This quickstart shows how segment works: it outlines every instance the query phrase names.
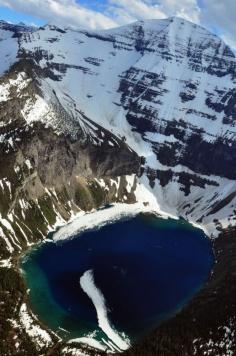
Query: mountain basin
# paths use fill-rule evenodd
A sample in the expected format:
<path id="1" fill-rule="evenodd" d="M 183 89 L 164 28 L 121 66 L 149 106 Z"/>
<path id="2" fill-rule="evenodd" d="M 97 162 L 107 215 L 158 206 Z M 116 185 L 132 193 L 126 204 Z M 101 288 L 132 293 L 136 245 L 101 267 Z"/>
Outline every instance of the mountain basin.
<path id="1" fill-rule="evenodd" d="M 142 338 L 149 332 L 165 320 L 173 316 L 186 305 L 201 288 L 207 280 L 212 269 L 214 259 L 211 243 L 202 231 L 181 220 L 163 219 L 150 215 L 144 215 L 140 214 L 135 217 L 123 219 L 107 225 L 83 232 L 73 238 L 57 242 L 47 242 L 33 249 L 22 258 L 21 266 L 27 285 L 30 290 L 29 297 L 32 310 L 38 316 L 39 320 L 66 340 L 74 339 L 93 340 L 100 343 L 101 347 L 119 351 L 125 349 Z"/>

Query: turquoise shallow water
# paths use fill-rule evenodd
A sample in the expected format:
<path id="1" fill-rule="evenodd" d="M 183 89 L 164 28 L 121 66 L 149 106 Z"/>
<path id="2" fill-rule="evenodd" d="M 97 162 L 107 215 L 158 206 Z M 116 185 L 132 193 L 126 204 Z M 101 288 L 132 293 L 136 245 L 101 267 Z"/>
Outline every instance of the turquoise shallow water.
<path id="1" fill-rule="evenodd" d="M 80 287 L 80 279 L 86 270 L 93 270 L 94 281 L 97 287 L 102 293 L 105 299 L 109 320 L 116 330 L 125 332 L 132 341 L 137 340 L 185 305 L 202 286 L 209 276 L 213 263 L 213 255 L 210 242 L 201 231 L 182 221 L 160 219 L 152 216 L 145 216 L 141 215 L 131 219 L 119 221 L 96 230 L 87 231 L 72 239 L 58 243 L 46 243 L 28 253 L 22 260 L 22 266 L 27 284 L 30 289 L 30 300 L 32 308 L 41 321 L 66 339 L 81 337 L 96 331 L 96 339 L 108 339 L 103 331 L 98 327 L 97 316 L 93 303 Z"/>

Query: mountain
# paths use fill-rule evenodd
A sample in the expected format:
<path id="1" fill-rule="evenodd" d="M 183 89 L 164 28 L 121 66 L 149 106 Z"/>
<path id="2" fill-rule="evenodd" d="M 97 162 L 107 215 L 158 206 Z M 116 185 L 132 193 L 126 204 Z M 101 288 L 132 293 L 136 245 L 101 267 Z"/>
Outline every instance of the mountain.
<path id="1" fill-rule="evenodd" d="M 112 202 L 134 203 L 138 201 L 142 204 L 155 206 L 156 211 L 184 218 L 204 229 L 208 236 L 214 237 L 236 225 L 236 121 L 236 60 L 233 52 L 221 39 L 199 26 L 176 17 L 163 20 L 148 20 L 109 30 L 98 31 L 76 30 L 70 27 L 62 28 L 52 25 L 36 28 L 0 22 L 0 166 L 0 255 L 3 262 L 20 253 L 33 243 L 45 237 L 49 231 L 61 221 L 66 222 L 81 210 L 87 211 Z"/>

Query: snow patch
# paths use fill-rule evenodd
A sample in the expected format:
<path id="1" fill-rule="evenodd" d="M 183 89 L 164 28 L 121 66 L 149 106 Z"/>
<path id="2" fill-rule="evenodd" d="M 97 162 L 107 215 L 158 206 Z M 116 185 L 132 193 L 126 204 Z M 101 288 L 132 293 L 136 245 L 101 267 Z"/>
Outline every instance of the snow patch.
<path id="1" fill-rule="evenodd" d="M 50 335 L 44 330 L 39 327 L 35 322 L 36 319 L 32 317 L 29 313 L 27 309 L 27 304 L 23 303 L 20 309 L 20 311 L 19 315 L 21 324 L 25 330 L 28 335 L 33 338 L 33 339 L 36 343 L 36 344 L 39 348 L 43 348 L 43 347 L 52 345 L 52 340 Z"/>

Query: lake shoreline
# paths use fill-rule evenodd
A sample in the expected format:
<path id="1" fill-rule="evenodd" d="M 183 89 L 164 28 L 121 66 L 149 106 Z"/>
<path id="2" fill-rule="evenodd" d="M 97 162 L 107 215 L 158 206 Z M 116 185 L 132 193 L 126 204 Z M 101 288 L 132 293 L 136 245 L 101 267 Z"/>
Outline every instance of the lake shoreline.
<path id="1" fill-rule="evenodd" d="M 185 317 L 185 309 L 178 313 L 176 317 L 174 317 L 169 321 L 171 326 L 167 326 L 168 332 L 162 332 L 163 328 L 157 328 L 162 330 L 157 334 L 161 334 L 161 337 L 163 337 L 173 333 L 175 331 L 169 331 L 175 329 L 176 318 L 181 319 L 187 320 L 191 320 L 190 316 Z M 74 345 L 77 349 L 84 350 L 92 355 L 94 354 L 94 350 L 88 346 L 76 343 L 69 345 L 62 341 L 57 341 L 53 347 L 53 351 L 60 350 L 67 346 L 71 347 Z M 212 274 L 202 289 L 194 298 L 194 302 L 200 300 L 200 303 L 205 303 L 207 308 L 208 303 L 204 301 L 205 297 L 205 291 L 209 291 L 209 284 L 212 280 Z M 19 266 L 19 260 L 21 256 L 29 251 L 33 247 L 38 243 L 36 243 L 26 249 L 19 255 L 12 258 L 12 264 L 11 268 L 17 269 L 18 273 L 19 273 L 21 278 L 23 278 Z M 213 252 L 217 257 L 219 253 L 224 261 L 225 251 L 221 251 L 220 243 L 217 242 L 218 238 L 216 240 L 212 240 L 207 236 L 213 246 Z M 144 343 L 146 348 L 145 351 L 147 355 L 153 356 L 155 354 L 150 351 L 150 345 L 153 345 L 153 339 L 155 344 L 156 338 L 156 331 L 154 337 L 152 336 L 148 337 Z M 139 344 L 130 350 L 126 352 L 128 356 L 129 355 L 142 355 L 143 345 Z M 191 337 L 183 337 L 184 343 L 183 350 L 186 346 L 187 350 L 191 349 L 191 345 L 193 340 Z M 165 344 L 165 347 L 167 347 L 167 352 L 165 356 L 173 356 L 173 342 Z M 235 230 L 230 231 L 230 229 L 221 233 L 220 237 L 222 241 L 224 240 L 226 235 L 233 234 L 236 238 L 236 234 Z M 27 288 L 25 285 L 25 301 L 30 311 L 31 309 L 30 304 L 28 300 Z M 219 277 L 219 271 L 215 267 L 215 263 L 213 267 L 214 275 L 214 279 Z M 44 330 L 47 330 L 50 335 L 51 330 L 44 325 L 38 321 Z M 185 308 L 188 310 L 192 310 L 191 306 Z M 220 304 L 221 300 L 219 296 L 218 303 Z M 200 350 L 198 355 L 203 355 Z M 100 352 L 101 355 L 105 355 L 105 353 Z M 192 305 L 192 301 L 188 304 Z M 183 325 L 181 320 L 180 325 Z M 179 323 L 176 327 L 179 328 Z M 234 270 L 236 273 L 236 266 Z M 156 351 L 156 344 L 154 348 Z M 189 352 L 188 356 L 192 354 Z M 154 213 L 154 215 L 160 215 Z M 236 242 L 234 245 L 236 246 Z M 49 354 L 51 354 L 49 350 Z"/>
<path id="2" fill-rule="evenodd" d="M 212 241 L 213 249 L 216 258 L 211 275 L 205 285 L 183 309 L 172 318 L 163 323 L 141 342 L 125 352 L 123 356 L 142 356 L 145 351 L 145 356 L 161 355 L 170 356 L 176 355 L 187 356 L 197 355 L 201 356 L 206 355 L 230 355 L 236 354 L 236 344 L 234 335 L 236 334 L 236 307 L 235 303 L 236 287 L 236 263 L 235 259 L 236 249 L 236 229 L 232 228 L 221 232 L 218 238 Z"/>
<path id="3" fill-rule="evenodd" d="M 56 351 L 57 350 L 61 350 L 66 347 L 72 347 L 76 345 L 76 349 L 78 350 L 89 352 L 89 354 L 93 355 L 98 352 L 102 351 L 94 348 L 89 342 L 87 344 L 75 342 L 73 339 L 71 342 L 64 340 L 58 334 L 52 330 L 44 323 L 33 313 L 31 304 L 29 298 L 28 289 L 25 278 L 22 272 L 21 264 L 22 258 L 29 253 L 38 246 L 43 245 L 48 239 L 47 237 L 43 240 L 37 241 L 26 248 L 22 248 L 22 251 L 17 254 L 12 256 L 8 268 L 15 270 L 18 273 L 19 277 L 23 284 L 24 288 L 24 294 L 22 298 L 22 304 L 24 303 L 30 316 L 34 319 L 35 324 L 48 333 L 51 337 L 53 341 L 53 346 L 48 349 L 47 355 L 54 355 L 50 350 Z M 121 217 L 126 218 L 137 215 L 141 213 L 158 217 L 162 217 L 164 219 L 168 218 L 168 215 L 164 214 L 163 215 L 146 205 L 140 203 L 134 204 L 113 203 L 111 206 L 121 206 L 123 211 L 121 215 L 119 211 L 118 215 L 114 216 L 114 221 L 108 221 L 107 218 L 104 218 L 104 224 L 108 223 L 112 223 Z M 86 212 L 82 211 L 72 216 L 70 220 L 64 223 L 61 220 L 59 224 L 54 226 L 48 234 L 50 236 L 64 228 L 68 225 L 74 223 L 77 219 L 81 220 L 81 218 L 91 215 L 100 211 L 104 211 L 105 207 L 103 206 L 98 209 Z M 107 353 L 102 352 L 102 355 L 106 355 Z M 89 225 L 87 229 L 92 229 Z M 66 238 L 70 239 L 71 235 Z M 50 239 L 52 243 L 56 241 L 54 241 Z M 130 209 L 126 209 L 127 206 Z"/>
<path id="4" fill-rule="evenodd" d="M 205 246 L 203 249 L 203 245 L 204 247 L 205 245 L 208 250 L 208 242 L 207 244 L 203 242 L 200 242 L 202 240 L 198 240 L 198 233 L 199 234 L 202 234 L 202 237 L 204 237 L 204 235 L 199 229 L 199 233 L 197 231 L 195 227 L 193 227 L 188 223 L 183 220 L 180 219 L 176 220 L 178 219 L 172 220 L 174 219 L 168 220 L 170 219 L 163 220 L 165 219 L 159 219 L 159 223 L 157 218 L 157 220 L 156 219 L 157 217 L 156 214 L 153 214 L 149 212 L 147 215 L 147 213 L 145 214 L 141 213 L 141 221 L 138 217 L 139 214 L 135 214 L 136 217 L 134 219 L 134 216 L 133 216 L 128 215 L 127 217 L 127 214 L 121 218 L 120 214 L 119 216 L 119 220 L 118 222 L 117 218 L 114 220 L 110 221 L 109 220 L 110 224 L 105 224 L 105 226 L 104 226 L 103 222 L 101 226 L 100 224 L 98 225 L 101 229 L 102 227 L 105 229 L 113 229 L 115 228 L 110 225 L 114 225 L 110 223 L 118 223 L 117 227 L 115 229 L 116 231 L 120 231 L 118 230 L 122 227 L 118 228 L 118 226 L 122 225 L 121 226 L 128 226 L 132 224 L 132 229 L 135 229 L 135 226 L 139 226 L 138 231 L 140 231 L 140 227 L 142 231 L 142 225 L 145 226 L 147 226 L 150 230 L 151 228 L 150 234 L 152 230 L 154 234 L 154 235 L 151 239 L 150 242 L 151 242 L 153 238 L 155 243 L 155 241 L 159 242 L 158 241 L 160 242 L 158 243 L 156 244 L 159 245 L 159 243 L 161 243 L 161 239 L 160 241 L 159 239 L 159 235 L 162 240 L 164 236 L 162 237 L 161 237 L 163 234 L 161 231 L 165 231 L 164 234 L 166 234 L 167 234 L 165 239 L 162 241 L 166 241 L 163 246 L 164 249 L 163 251 L 165 251 L 165 250 L 168 245 L 170 247 L 167 248 L 170 248 L 170 252 L 173 248 L 176 249 L 175 245 L 177 246 L 181 246 L 183 247 L 178 247 L 178 251 L 180 252 L 176 253 L 178 254 L 174 253 L 173 258 L 176 254 L 177 259 L 176 262 L 173 262 L 172 260 L 171 264 L 175 263 L 179 263 L 182 259 L 183 258 L 179 256 L 186 256 L 189 254 L 186 255 L 186 248 L 188 252 L 189 251 L 191 257 L 191 254 L 191 250 L 195 245 L 194 249 L 196 256 L 198 256 L 197 251 L 199 251 L 200 245 L 203 250 L 203 251 L 205 250 Z M 57 249 L 58 251 L 58 249 L 62 251 L 63 249 L 63 256 L 65 253 L 65 248 L 67 244 L 75 246 L 74 245 L 78 246 L 75 249 L 74 246 L 71 252 L 75 250 L 80 251 L 78 250 L 83 251 L 83 248 L 81 247 L 79 248 L 81 242 L 80 239 L 75 239 L 78 241 L 74 241 L 76 240 L 74 239 L 67 238 L 66 240 L 63 239 L 63 245 L 62 247 L 61 242 L 57 247 L 56 245 L 54 249 L 54 244 L 49 244 L 47 248 L 46 246 L 46 251 L 42 245 L 42 249 L 44 249 L 46 253 L 46 256 L 43 255 L 42 254 L 43 258 L 43 260 L 41 256 L 42 261 L 45 261 L 45 257 L 47 261 L 47 257 L 48 259 L 49 258 L 49 260 L 50 265 L 48 266 L 51 266 L 50 260 L 51 260 L 51 256 L 50 259 L 49 256 L 50 255 L 55 257 L 52 253 L 53 250 Z M 91 228 L 90 224 L 88 227 L 88 229 L 86 229 L 86 235 L 91 234 L 90 230 L 91 231 L 92 230 L 93 235 L 95 232 L 99 234 L 99 230 L 101 230 L 96 228 L 96 229 Z M 184 263 L 185 263 L 185 264 L 185 268 L 186 268 L 186 264 L 187 260 L 188 262 L 188 266 L 192 268 L 195 262 L 192 265 L 192 259 L 190 257 L 186 259 L 186 262 L 185 262 L 181 262 L 181 264 L 182 266 L 182 263 Z M 208 256 L 208 252 L 200 252 L 202 253 L 199 255 L 201 255 L 203 259 L 202 264 L 204 266 L 203 262 L 206 263 L 204 255 L 204 253 L 206 257 L 206 253 Z M 204 277 L 204 281 L 202 286 L 202 282 L 201 281 L 199 287 L 197 287 L 197 293 L 200 287 L 201 289 L 204 284 L 205 284 L 205 278 L 208 278 L 206 277 L 208 276 Z M 29 263 L 30 269 L 30 270 L 34 271 L 34 263 L 32 260 L 33 265 L 31 267 L 31 262 Z M 153 252 L 148 252 L 152 254 L 150 255 L 156 256 L 156 252 L 158 252 L 158 250 L 153 250 Z M 54 261 L 55 259 L 55 265 L 53 264 L 54 265 L 53 270 L 56 268 L 57 270 L 57 262 L 56 264 L 57 258 L 53 258 Z M 97 236 L 96 239 L 94 235 L 93 240 L 93 241 L 100 241 L 99 243 L 100 246 L 101 241 L 98 238 Z M 36 297 L 34 297 L 34 299 L 36 303 L 35 305 L 37 306 L 38 302 L 37 304 L 37 299 L 38 293 L 35 293 Z M 118 243 L 119 246 L 120 244 L 120 242 L 118 242 L 119 240 L 117 236 L 114 236 L 114 238 L 115 240 L 112 241 L 117 241 Z M 149 242 L 149 237 L 148 239 L 144 238 L 144 236 L 143 234 L 142 240 L 146 241 L 145 244 L 146 244 L 148 240 Z M 158 265 L 158 261 L 160 258 L 160 257 L 156 260 L 155 258 L 155 265 L 159 266 Z M 183 308 L 182 304 L 182 302 L 179 304 L 181 304 L 179 308 L 178 306 L 178 311 L 182 309 Z M 105 246 L 103 247 L 108 246 L 107 243 L 109 244 L 110 238 L 107 241 L 106 239 Z M 79 233 L 84 233 L 85 230 L 83 229 L 81 230 L 79 230 Z M 162 280 L 161 278 L 160 282 L 163 283 L 166 278 L 170 278 L 169 277 L 165 277 L 163 281 Z M 187 297 L 187 301 L 183 303 L 183 306 L 184 304 L 189 302 L 188 299 L 190 297 Z M 59 322 L 60 327 L 66 328 L 66 327 L 62 325 L 64 324 L 60 324 L 60 322 Z M 33 275 L 34 281 L 36 277 L 37 279 L 37 273 L 35 276 L 33 273 Z M 136 248 L 135 247 L 134 251 L 133 251 L 133 247 L 131 250 L 132 250 L 134 254 L 135 257 L 135 252 Z M 29 284 L 30 287 L 33 291 L 34 289 L 34 287 Z M 171 240 L 170 237 L 167 240 L 167 236 L 169 236 L 171 235 L 172 236 Z M 149 268 L 148 266 L 148 270 L 150 271 L 154 269 L 153 268 Z M 87 242 L 88 236 L 86 236 L 84 240 L 84 241 L 86 240 Z M 53 329 L 55 333 L 55 331 L 56 331 L 54 323 L 53 322 L 54 327 Z M 177 234 L 175 237 L 175 232 L 173 236 L 173 232 L 174 230 Z M 167 262 L 166 263 L 166 258 L 163 257 L 163 258 L 165 261 L 165 266 Z M 194 235 L 192 237 L 191 235 L 191 231 L 192 231 Z M 94 245 L 94 251 L 96 251 L 97 250 Z M 123 247 L 118 247 L 122 250 L 123 252 Z M 123 236 L 121 235 L 123 234 L 119 235 L 120 233 L 117 232 L 117 233 L 119 236 Z M 104 216 L 104 211 L 103 210 L 101 211 Z M 200 270 L 201 271 L 202 269 L 203 268 L 204 271 L 204 267 L 203 267 L 201 267 Z M 72 256 L 73 255 L 69 254 L 71 256 L 70 258 L 70 262 Z M 184 278 L 190 278 L 188 277 L 184 277 L 183 281 L 184 280 L 186 279 Z M 173 293 L 174 291 L 175 290 L 177 291 L 178 289 L 173 289 Z M 144 216 L 147 216 L 148 219 L 147 220 Z M 78 228 L 78 224 L 77 223 L 76 228 L 77 229 Z M 205 239 L 209 242 L 209 239 L 207 238 Z M 78 257 L 76 252 L 76 254 L 76 260 Z M 49 325 L 49 330 L 51 325 L 51 324 L 47 324 Z M 127 227 L 125 227 L 124 230 L 125 232 Z M 136 241 L 136 240 L 131 239 L 131 241 Z M 139 238 L 137 241 L 138 245 L 139 245 L 138 240 L 139 242 Z M 37 312 L 36 313 L 40 315 L 39 311 Z M 56 242 L 62 240 L 57 240 L 56 238 Z M 211 245 L 209 244 L 209 248 L 211 248 Z M 102 246 L 101 249 L 103 251 L 104 251 Z M 29 279 L 30 277 L 32 281 L 32 277 L 29 276 Z M 180 258 L 179 262 L 177 262 L 179 258 Z M 110 230 L 109 230 L 110 231 L 109 235 L 109 237 L 111 232 Z M 104 233 L 103 231 L 102 234 L 101 235 L 105 234 Z M 201 259 L 197 258 L 198 261 Z M 150 221 L 150 218 L 154 218 L 152 219 Z M 128 237 L 130 235 L 127 235 L 127 239 Z M 192 293 L 190 294 L 194 293 L 196 292 L 190 292 Z M 178 233 L 180 233 L 179 237 L 178 234 Z M 168 231 L 169 231 L 169 235 L 168 235 Z M 113 236 L 113 232 L 112 234 L 111 236 Z M 181 237 L 183 234 L 183 238 Z M 126 237 L 125 240 L 126 241 L 127 241 Z M 160 267 L 158 268 L 162 268 L 164 267 Z M 73 337 L 74 338 L 75 338 L 74 334 Z M 158 234 L 157 236 L 156 233 L 157 235 L 157 231 L 158 233 Z M 70 237 L 69 235 L 66 236 Z M 150 251 L 149 247 L 148 250 Z M 61 258 L 60 261 L 62 262 Z M 177 273 L 176 271 L 174 274 L 174 276 L 176 272 Z M 134 221 L 131 220 L 135 219 L 134 220 Z M 76 230 L 77 232 L 78 234 L 78 231 Z M 97 246 L 97 243 L 95 242 L 96 244 Z M 132 242 L 133 245 L 134 242 Z M 65 242 L 66 245 L 64 245 Z M 168 250 L 168 249 L 166 250 L 167 252 Z M 138 251 L 137 249 L 136 253 Z M 149 265 L 149 263 L 146 264 Z M 197 263 L 196 267 L 198 265 Z M 189 277 L 191 275 L 190 273 Z M 164 288 L 163 292 L 165 290 Z M 186 297 L 188 295 L 187 293 Z M 168 316 L 167 316 L 168 318 L 170 317 Z M 57 320 L 57 319 L 58 318 L 54 319 Z M 137 237 L 138 239 L 138 234 Z M 168 257 L 168 252 L 167 255 Z M 196 259 L 195 256 L 194 258 Z M 29 271 L 29 266 L 28 269 Z M 60 271 L 60 266 L 59 269 Z M 201 273 L 203 272 L 200 272 L 200 274 Z M 173 274 L 172 272 L 171 275 Z M 131 298 L 133 301 L 132 297 Z M 88 231 L 89 229 L 89 233 Z M 102 230 L 104 231 L 106 230 Z M 194 242 L 195 240 L 196 242 Z M 198 242 L 196 241 L 200 241 Z M 174 246 L 173 244 L 174 242 Z M 167 245 L 165 245 L 166 243 Z M 165 248 L 164 246 L 165 246 L 166 246 Z M 207 249 L 206 251 L 208 251 Z M 191 261 L 189 260 L 191 259 Z M 184 265 L 184 264 L 183 264 L 183 267 Z M 88 268 L 90 268 L 89 266 Z M 209 271 L 208 273 L 210 273 Z M 192 287 L 190 288 L 192 289 Z M 137 295 L 136 293 L 135 295 Z M 41 315 L 43 315 L 42 313 Z M 109 208 L 108 209 L 109 211 Z M 142 217 L 143 216 L 143 219 Z M 96 221 L 97 223 L 97 220 Z M 81 227 L 81 224 L 80 225 Z M 96 225 L 97 227 L 97 224 Z M 73 234 L 72 235 L 73 237 Z M 141 239 L 141 236 L 140 237 Z M 187 247 L 188 246 L 190 247 Z M 116 247 L 115 248 L 116 250 Z M 105 249 L 106 251 L 106 248 Z M 101 254 L 101 251 L 100 252 Z M 167 259 L 168 261 L 168 258 Z M 185 258 L 184 259 L 185 261 Z M 51 267 L 50 268 L 51 270 Z M 31 273 L 30 274 L 31 276 Z M 194 288 L 193 290 L 194 291 Z M 111 302 L 111 299 L 110 300 Z M 37 311 L 37 308 L 36 309 Z M 172 312 L 171 313 L 172 315 Z M 59 334 L 60 336 L 60 333 Z M 48 257 L 47 256 L 48 255 Z"/>

